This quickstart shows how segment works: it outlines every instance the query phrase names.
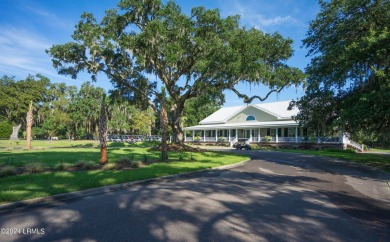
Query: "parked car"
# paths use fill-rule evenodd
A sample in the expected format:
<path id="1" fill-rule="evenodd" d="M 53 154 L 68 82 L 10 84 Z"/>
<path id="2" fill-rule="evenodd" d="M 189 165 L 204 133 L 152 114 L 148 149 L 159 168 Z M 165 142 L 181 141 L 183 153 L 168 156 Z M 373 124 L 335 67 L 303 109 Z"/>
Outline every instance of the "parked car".
<path id="1" fill-rule="evenodd" d="M 132 141 L 131 136 L 127 135 L 122 135 L 121 138 L 122 142 L 131 142 Z"/>
<path id="2" fill-rule="evenodd" d="M 122 141 L 119 135 L 111 135 L 109 139 L 109 141 L 114 142 L 122 142 Z"/>
<path id="3" fill-rule="evenodd" d="M 251 146 L 249 144 L 245 143 L 241 144 L 237 142 L 237 143 L 234 144 L 234 146 L 236 149 L 237 150 L 243 150 L 241 149 L 247 150 L 251 150 Z"/>

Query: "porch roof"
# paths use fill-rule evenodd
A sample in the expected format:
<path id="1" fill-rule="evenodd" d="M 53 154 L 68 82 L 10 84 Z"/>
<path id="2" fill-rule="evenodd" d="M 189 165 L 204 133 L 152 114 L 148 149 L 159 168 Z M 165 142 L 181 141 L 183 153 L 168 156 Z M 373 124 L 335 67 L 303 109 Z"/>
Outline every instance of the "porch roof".
<path id="1" fill-rule="evenodd" d="M 287 120 L 285 121 L 278 121 L 260 122 L 252 121 L 254 122 L 234 123 L 217 124 L 203 125 L 199 125 L 195 126 L 185 127 L 184 130 L 211 130 L 220 129 L 218 130 L 225 129 L 233 129 L 254 128 L 266 128 L 287 127 L 296 127 L 300 125 L 295 121 L 293 120 Z"/>

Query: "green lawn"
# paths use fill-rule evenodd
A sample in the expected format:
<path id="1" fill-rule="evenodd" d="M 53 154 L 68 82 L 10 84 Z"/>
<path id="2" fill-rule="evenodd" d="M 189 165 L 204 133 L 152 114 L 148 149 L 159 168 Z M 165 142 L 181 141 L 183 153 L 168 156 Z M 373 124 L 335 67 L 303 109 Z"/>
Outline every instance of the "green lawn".
<path id="1" fill-rule="evenodd" d="M 215 167 L 239 162 L 247 159 L 247 156 L 228 153 L 207 152 L 201 153 L 193 153 L 185 152 L 183 157 L 177 152 L 169 152 L 170 161 L 165 163 L 156 163 L 136 169 L 128 170 L 104 170 L 53 172 L 48 172 L 36 174 L 25 174 L 0 178 L 1 189 L 0 192 L 0 203 L 10 202 L 46 196 L 76 191 L 109 185 L 157 177 Z M 15 166 L 24 166 L 32 162 L 40 162 L 46 167 L 52 167 L 59 162 L 74 164 L 78 161 L 82 160 L 98 162 L 99 156 L 99 148 L 48 148 L 44 150 L 0 149 L 0 165 L 5 163 Z M 146 149 L 147 144 L 141 143 L 136 145 L 127 145 L 124 147 L 115 147 L 109 148 L 109 156 L 110 162 L 115 162 L 120 159 L 130 157 L 134 160 L 143 160 L 146 153 L 149 159 L 158 159 L 161 152 L 150 152 Z M 178 161 L 181 157 L 184 161 Z"/>
<path id="2" fill-rule="evenodd" d="M 78 140 L 74 141 L 64 140 L 52 140 L 54 141 L 46 140 L 34 140 L 33 139 L 32 144 L 33 149 L 39 148 L 40 149 L 44 148 L 63 147 L 89 147 L 98 146 L 99 142 L 98 141 L 90 140 Z M 26 141 L 24 140 L 0 140 L 0 151 L 1 149 L 20 150 L 25 149 L 26 145 Z"/>
<path id="3" fill-rule="evenodd" d="M 368 151 L 374 151 L 378 152 L 389 153 L 390 155 L 390 149 L 382 149 L 372 148 Z"/>
<path id="4" fill-rule="evenodd" d="M 379 154 L 363 153 L 356 153 L 351 151 L 335 150 L 283 150 L 289 152 L 306 154 L 313 155 L 329 157 L 347 160 L 355 162 L 373 167 L 381 169 L 385 171 L 390 172 L 390 155 Z"/>

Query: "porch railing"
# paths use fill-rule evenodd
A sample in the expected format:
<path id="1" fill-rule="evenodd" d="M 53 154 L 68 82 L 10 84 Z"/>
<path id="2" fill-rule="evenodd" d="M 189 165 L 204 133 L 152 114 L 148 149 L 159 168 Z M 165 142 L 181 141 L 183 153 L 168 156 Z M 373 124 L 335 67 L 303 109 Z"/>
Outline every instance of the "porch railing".
<path id="1" fill-rule="evenodd" d="M 191 142 L 195 140 L 191 137 L 186 137 L 185 139 L 187 142 Z"/>
<path id="2" fill-rule="evenodd" d="M 360 151 L 364 151 L 364 146 L 359 144 L 358 143 L 348 139 L 346 142 L 346 144 Z"/>
<path id="3" fill-rule="evenodd" d="M 298 137 L 266 137 L 268 138 L 262 137 L 258 137 L 246 138 L 242 138 L 230 137 L 230 143 L 234 143 L 238 142 L 242 143 L 246 142 L 257 143 L 259 142 L 264 143 L 268 142 L 273 143 L 296 143 L 294 142 L 303 143 L 331 143 L 329 144 L 342 143 L 349 144 L 357 149 L 361 150 L 364 148 L 359 144 L 348 139 L 344 139 L 344 143 L 340 137 L 304 137 L 300 136 Z M 216 137 L 202 137 L 194 138 L 190 136 L 186 136 L 186 142 L 229 142 L 229 138 L 220 139 L 216 140 Z"/>
<path id="4" fill-rule="evenodd" d="M 205 142 L 216 142 L 216 138 L 214 137 L 205 137 L 204 143 Z"/>
<path id="5" fill-rule="evenodd" d="M 295 142 L 296 141 L 295 137 L 278 137 L 278 142 Z"/>
<path id="6" fill-rule="evenodd" d="M 259 138 L 257 137 L 252 137 L 251 140 L 251 142 L 259 142 Z"/>

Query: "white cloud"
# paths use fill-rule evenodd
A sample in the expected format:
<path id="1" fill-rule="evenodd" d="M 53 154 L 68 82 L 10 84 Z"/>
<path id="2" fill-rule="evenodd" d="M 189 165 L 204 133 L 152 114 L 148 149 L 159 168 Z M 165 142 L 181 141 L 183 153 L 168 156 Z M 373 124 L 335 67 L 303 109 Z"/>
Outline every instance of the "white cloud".
<path id="1" fill-rule="evenodd" d="M 44 50 L 52 45 L 49 41 L 34 33 L 25 29 L 21 28 L 10 27 L 4 26 L 0 26 L 0 42 L 2 42 L 2 47 L 15 49 L 16 47 L 23 50 L 26 49 L 38 50 L 39 49 Z"/>
<path id="2" fill-rule="evenodd" d="M 51 68 L 50 57 L 45 52 L 51 45 L 50 41 L 39 35 L 26 29 L 7 26 L 0 26 L 0 72 L 3 74 L 14 75 L 20 78 L 24 78 L 28 74 L 34 75 L 38 73 L 50 76 L 56 76 L 56 71 Z"/>
<path id="3" fill-rule="evenodd" d="M 51 12 L 47 11 L 47 10 L 30 5 L 26 4 L 24 7 L 29 14 L 34 14 L 40 17 L 41 22 L 48 25 L 53 26 L 56 28 L 60 28 L 66 30 L 73 30 L 74 24 L 70 24 L 72 21 L 67 20 L 63 18 L 61 18 Z"/>
<path id="4" fill-rule="evenodd" d="M 270 10 L 268 6 L 261 4 L 257 2 L 245 2 L 245 4 L 239 1 L 232 1 L 227 1 L 229 3 L 221 7 L 223 15 L 232 15 L 239 14 L 241 17 L 241 21 L 248 26 L 268 30 L 267 28 L 277 27 L 282 25 L 293 26 L 302 26 L 302 23 L 300 21 L 289 14 L 284 14 L 283 15 L 284 11 L 277 11 L 274 9 Z M 286 13 L 290 13 L 287 10 Z"/>

